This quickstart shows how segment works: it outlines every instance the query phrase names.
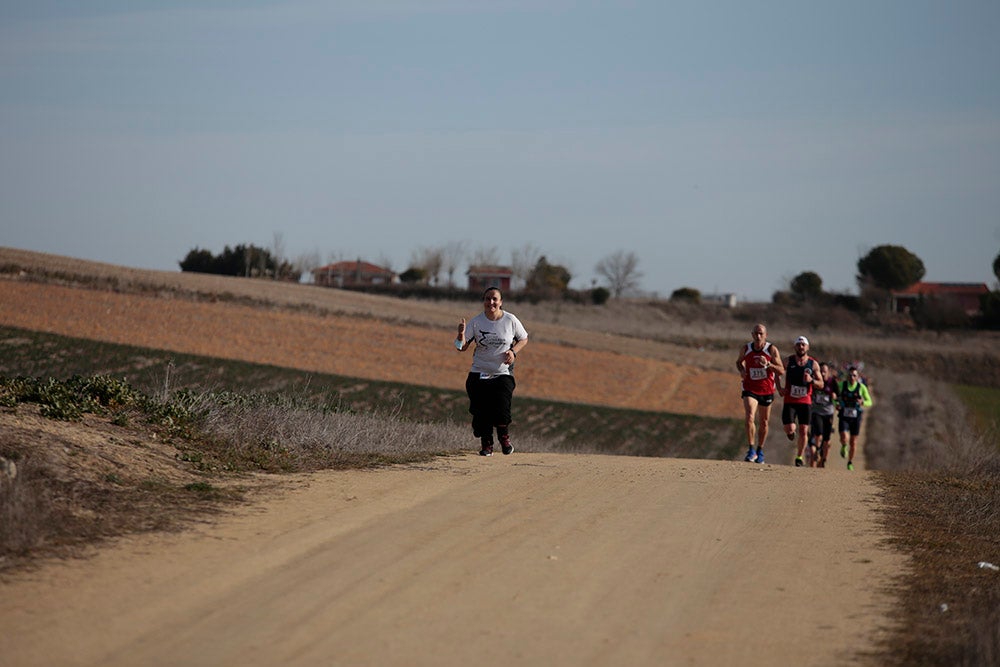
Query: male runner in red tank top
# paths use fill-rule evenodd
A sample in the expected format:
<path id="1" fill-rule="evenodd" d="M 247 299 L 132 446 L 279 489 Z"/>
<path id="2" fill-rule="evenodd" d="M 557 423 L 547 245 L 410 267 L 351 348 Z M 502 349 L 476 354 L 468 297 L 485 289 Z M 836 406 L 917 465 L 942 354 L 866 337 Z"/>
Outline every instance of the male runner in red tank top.
<path id="1" fill-rule="evenodd" d="M 742 396 L 745 412 L 745 427 L 748 443 L 748 450 L 744 460 L 750 462 L 764 463 L 764 453 L 763 449 L 768 430 L 768 421 L 775 390 L 775 376 L 784 374 L 784 367 L 778 349 L 766 340 L 767 330 L 765 325 L 758 323 L 751 331 L 752 341 L 743 346 L 736 361 L 736 366 L 742 377 Z M 759 411 L 759 423 L 755 420 Z M 756 452 L 753 448 L 756 439 Z"/>

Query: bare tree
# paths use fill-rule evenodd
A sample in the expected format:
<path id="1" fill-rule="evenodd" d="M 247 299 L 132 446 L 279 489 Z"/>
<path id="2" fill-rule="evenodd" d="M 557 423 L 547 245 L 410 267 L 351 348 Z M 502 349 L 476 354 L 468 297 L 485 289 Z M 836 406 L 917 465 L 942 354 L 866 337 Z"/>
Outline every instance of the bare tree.
<path id="1" fill-rule="evenodd" d="M 423 247 L 413 252 L 411 262 L 412 266 L 424 270 L 428 283 L 439 284 L 439 278 L 444 261 L 442 248 Z"/>
<path id="2" fill-rule="evenodd" d="M 466 254 L 466 243 L 463 241 L 452 241 L 445 245 L 442 250 L 442 257 L 444 269 L 448 275 L 448 287 L 455 287 L 454 274 L 458 266 L 464 258 Z"/>
<path id="3" fill-rule="evenodd" d="M 279 279 L 279 270 L 286 260 L 286 248 L 284 240 L 283 233 L 279 231 L 273 232 L 271 251 L 271 257 L 276 268 L 272 277 L 274 279 Z"/>
<path id="4" fill-rule="evenodd" d="M 319 250 L 314 250 L 301 253 L 292 261 L 292 266 L 304 276 L 308 276 L 308 282 L 313 282 L 313 271 L 320 267 L 321 263 Z"/>
<path id="5" fill-rule="evenodd" d="M 471 254 L 470 264 L 478 266 L 495 266 L 500 264 L 500 255 L 496 246 L 487 247 L 481 246 Z"/>
<path id="6" fill-rule="evenodd" d="M 379 267 L 395 272 L 393 267 L 394 263 L 393 259 L 384 253 L 380 253 L 379 257 L 377 261 Z"/>
<path id="7" fill-rule="evenodd" d="M 347 254 L 344 250 L 329 250 L 326 254 L 326 260 L 322 262 L 322 265 L 327 267 L 345 261 Z M 328 269 L 327 281 L 332 281 L 332 272 Z M 342 287 L 342 279 L 341 279 L 337 285 Z"/>
<path id="8" fill-rule="evenodd" d="M 347 254 L 344 250 L 332 250 L 327 252 L 327 257 L 326 264 L 333 264 L 338 263 L 344 261 Z"/>
<path id="9" fill-rule="evenodd" d="M 536 266 L 541 255 L 541 250 L 529 242 L 518 248 L 511 250 L 511 261 L 512 278 L 516 283 L 519 289 L 524 288 L 532 271 Z"/>
<path id="10" fill-rule="evenodd" d="M 632 251 L 619 250 L 599 260 L 595 268 L 595 272 L 605 278 L 608 282 L 608 286 L 615 298 L 619 298 L 623 294 L 638 288 L 638 281 L 643 275 L 638 269 L 638 256 Z"/>

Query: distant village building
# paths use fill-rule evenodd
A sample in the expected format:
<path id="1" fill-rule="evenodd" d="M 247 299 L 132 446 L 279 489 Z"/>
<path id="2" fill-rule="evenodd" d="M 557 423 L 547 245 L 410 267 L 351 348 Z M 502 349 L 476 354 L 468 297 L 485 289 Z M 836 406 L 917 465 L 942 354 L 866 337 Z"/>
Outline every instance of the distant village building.
<path id="1" fill-rule="evenodd" d="M 344 288 L 392 284 L 398 281 L 397 275 L 390 269 L 385 268 L 363 261 L 359 257 L 358 261 L 346 261 L 338 262 L 314 269 L 312 272 L 314 284 L 322 286 Z"/>
<path id="2" fill-rule="evenodd" d="M 738 302 L 736 294 L 732 293 L 723 293 L 721 294 L 712 294 L 702 296 L 702 303 L 717 305 L 727 308 L 735 308 Z"/>
<path id="3" fill-rule="evenodd" d="M 496 287 L 505 292 L 509 290 L 513 273 L 512 268 L 505 266 L 480 265 L 476 266 L 470 266 L 467 271 L 468 281 L 468 290 L 476 292 L 480 292 L 490 287 Z"/>
<path id="4" fill-rule="evenodd" d="M 919 282 L 904 289 L 892 291 L 890 298 L 891 309 L 895 312 L 909 312 L 922 301 L 932 299 L 950 300 L 956 303 L 970 316 L 975 316 L 981 314 L 981 297 L 989 293 L 989 289 L 985 283 L 973 283 Z"/>

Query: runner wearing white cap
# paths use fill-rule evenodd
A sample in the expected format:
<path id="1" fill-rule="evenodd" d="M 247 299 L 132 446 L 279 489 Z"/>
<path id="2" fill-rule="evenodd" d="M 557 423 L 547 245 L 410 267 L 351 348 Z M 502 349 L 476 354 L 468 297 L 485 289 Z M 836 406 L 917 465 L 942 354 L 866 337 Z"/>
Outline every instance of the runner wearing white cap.
<path id="1" fill-rule="evenodd" d="M 807 441 L 811 417 L 812 391 L 823 387 L 823 378 L 818 361 L 808 355 L 809 341 L 805 336 L 799 336 L 794 343 L 795 354 L 789 356 L 785 362 L 784 387 L 780 376 L 776 382 L 776 388 L 783 397 L 782 422 L 788 440 L 795 440 L 797 436 L 795 466 L 804 466 L 803 455 Z"/>

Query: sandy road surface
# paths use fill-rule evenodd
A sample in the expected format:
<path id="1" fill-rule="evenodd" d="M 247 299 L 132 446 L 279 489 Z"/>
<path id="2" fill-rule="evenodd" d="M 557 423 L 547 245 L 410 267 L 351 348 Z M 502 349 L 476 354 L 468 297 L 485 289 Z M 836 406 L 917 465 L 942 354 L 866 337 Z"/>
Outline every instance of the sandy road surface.
<path id="1" fill-rule="evenodd" d="M 50 564 L 0 584 L 0 627 L 4 627 L 3 665 L 66 665 L 826 665 L 851 664 L 883 633 L 893 601 L 881 589 L 905 564 L 883 546 L 876 519 L 877 491 L 868 473 L 711 461 L 516 453 L 512 457 L 454 457 L 426 465 L 362 472 L 330 472 L 295 478 L 294 486 L 275 497 L 187 533 L 129 538 L 87 560 Z"/>

